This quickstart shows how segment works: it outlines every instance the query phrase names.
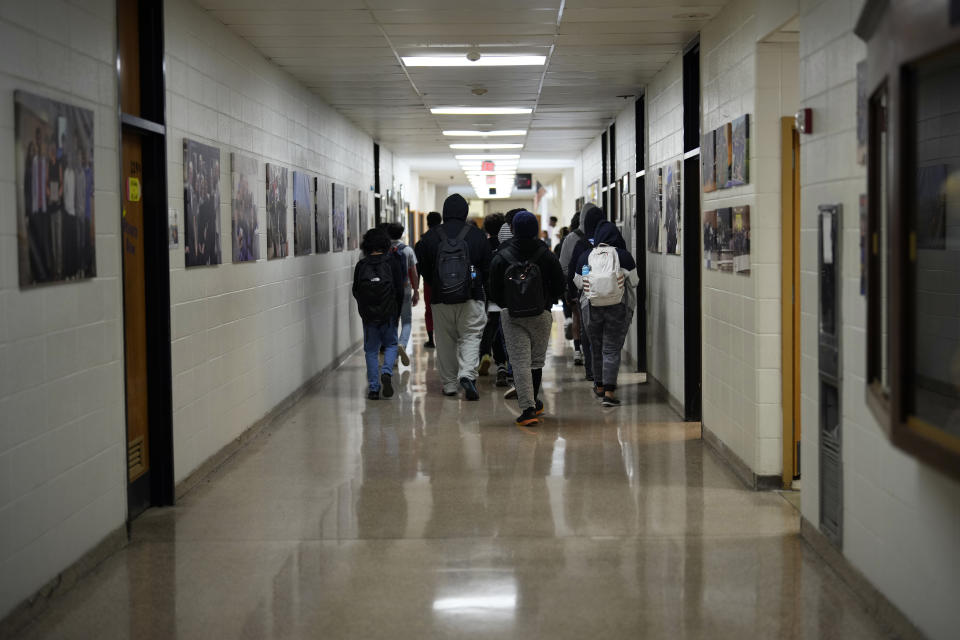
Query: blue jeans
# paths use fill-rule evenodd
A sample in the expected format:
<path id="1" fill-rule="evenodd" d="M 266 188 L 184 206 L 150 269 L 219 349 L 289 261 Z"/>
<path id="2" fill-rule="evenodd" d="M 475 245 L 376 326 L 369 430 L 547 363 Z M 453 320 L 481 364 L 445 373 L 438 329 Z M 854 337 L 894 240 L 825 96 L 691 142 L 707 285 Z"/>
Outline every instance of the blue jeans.
<path id="1" fill-rule="evenodd" d="M 379 391 L 381 386 L 380 379 L 381 374 L 392 375 L 398 352 L 396 321 L 379 324 L 364 324 L 364 347 L 369 391 Z M 381 346 L 385 348 L 384 361 L 381 369 L 379 362 L 379 354 Z"/>
<path id="2" fill-rule="evenodd" d="M 404 288 L 403 299 L 400 315 L 400 323 L 401 327 L 399 341 L 398 343 L 406 349 L 408 346 L 412 328 L 412 288 Z"/>

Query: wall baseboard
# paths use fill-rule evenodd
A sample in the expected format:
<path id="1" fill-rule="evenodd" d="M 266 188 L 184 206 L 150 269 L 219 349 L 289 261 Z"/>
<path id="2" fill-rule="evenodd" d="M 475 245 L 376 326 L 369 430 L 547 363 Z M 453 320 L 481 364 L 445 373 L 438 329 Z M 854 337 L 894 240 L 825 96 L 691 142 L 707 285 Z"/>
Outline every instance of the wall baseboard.
<path id="1" fill-rule="evenodd" d="M 335 358 L 332 363 L 314 375 L 277 404 L 264 416 L 251 425 L 240 435 L 208 458 L 182 480 L 175 484 L 175 499 L 179 500 L 228 461 L 261 433 L 267 427 L 279 419 L 311 390 L 323 383 L 325 377 L 338 368 L 361 347 L 362 343 L 358 342 L 353 344 Z"/>
<path id="2" fill-rule="evenodd" d="M 8 638 L 24 629 L 45 611 L 52 600 L 75 586 L 82 578 L 91 573 L 102 563 L 117 552 L 126 547 L 129 541 L 125 523 L 106 535 L 99 543 L 18 605 L 0 620 L 0 638 Z"/>
<path id="3" fill-rule="evenodd" d="M 0 620 L 0 638 L 10 637 L 22 630 L 45 611 L 52 599 L 73 587 L 83 578 L 95 570 L 100 564 L 125 547 L 129 542 L 126 523 L 108 534 L 93 548 L 26 599 Z M 249 427 L 239 436 L 210 457 L 175 486 L 175 497 L 177 501 L 202 482 L 260 434 L 267 427 L 279 419 L 311 390 L 323 383 L 325 377 L 338 368 L 362 346 L 358 341 L 344 351 L 329 365 L 313 376 L 286 397 L 264 416 Z"/>
<path id="4" fill-rule="evenodd" d="M 830 568 L 835 571 L 844 583 L 852 590 L 865 606 L 870 616 L 876 619 L 901 640 L 925 640 L 926 636 L 885 596 L 855 567 L 847 559 L 807 518 L 801 516 L 800 531 L 801 537 Z"/>
<path id="5" fill-rule="evenodd" d="M 764 491 L 777 490 L 783 487 L 781 475 L 758 475 L 712 431 L 704 424 L 702 424 L 703 439 L 706 443 L 733 471 L 746 486 L 756 491 Z"/>

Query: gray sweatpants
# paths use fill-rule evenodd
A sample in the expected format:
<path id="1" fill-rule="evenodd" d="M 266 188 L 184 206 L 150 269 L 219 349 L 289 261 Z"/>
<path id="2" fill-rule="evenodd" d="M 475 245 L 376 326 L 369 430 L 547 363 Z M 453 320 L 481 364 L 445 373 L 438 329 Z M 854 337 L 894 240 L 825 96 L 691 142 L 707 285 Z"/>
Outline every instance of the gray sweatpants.
<path id="1" fill-rule="evenodd" d="M 436 344 L 437 367 L 445 393 L 456 392 L 459 388 L 459 378 L 466 378 L 476 380 L 479 361 L 479 346 L 487 318 L 484 302 L 473 300 L 459 304 L 431 304 L 434 327 L 434 337 Z"/>
<path id="2" fill-rule="evenodd" d="M 617 386 L 617 379 L 621 361 L 621 352 L 632 321 L 633 312 L 624 302 L 615 305 L 590 308 L 588 327 L 595 380 L 594 384 L 598 386 L 602 385 L 606 391 L 614 391 Z"/>
<path id="3" fill-rule="evenodd" d="M 511 318 L 509 312 L 503 311 L 501 315 L 501 323 L 507 351 L 513 371 L 514 379 L 520 410 L 536 407 L 532 370 L 543 368 L 553 320 L 552 312 L 545 311 L 538 316 L 523 318 Z"/>

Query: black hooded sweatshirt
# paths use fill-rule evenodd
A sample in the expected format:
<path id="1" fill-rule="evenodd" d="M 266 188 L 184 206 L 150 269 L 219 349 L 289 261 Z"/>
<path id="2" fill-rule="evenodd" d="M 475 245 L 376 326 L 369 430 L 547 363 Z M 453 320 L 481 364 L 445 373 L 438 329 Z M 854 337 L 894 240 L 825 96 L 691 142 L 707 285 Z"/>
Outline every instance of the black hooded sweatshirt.
<path id="1" fill-rule="evenodd" d="M 579 297 L 579 291 L 575 285 L 573 279 L 576 274 L 575 268 L 580 257 L 585 253 L 589 253 L 594 246 L 588 241 L 593 238 L 596 228 L 604 219 L 604 213 L 602 209 L 596 207 L 586 212 L 581 223 L 581 228 L 586 236 L 579 239 L 573 250 L 571 261 L 568 266 L 567 277 L 567 290 L 568 300 L 577 300 Z"/>
<path id="2" fill-rule="evenodd" d="M 434 283 L 437 256 L 441 240 L 440 229 L 444 232 L 449 239 L 455 239 L 466 224 L 470 229 L 464 239 L 468 247 L 470 260 L 477 273 L 471 291 L 471 299 L 481 301 L 485 301 L 484 285 L 488 277 L 492 253 L 485 233 L 474 225 L 466 222 L 469 209 L 468 204 L 464 198 L 457 193 L 445 199 L 443 210 L 443 224 L 431 230 L 421 238 L 415 249 L 418 261 L 418 268 L 423 278 L 432 288 L 431 304 L 448 304 Z"/>
<path id="3" fill-rule="evenodd" d="M 506 303 L 504 296 L 505 273 L 511 261 L 531 259 L 537 250 L 544 246 L 542 240 L 535 238 L 521 238 L 515 237 L 501 244 L 491 263 L 488 287 L 490 299 L 506 310 Z M 549 311 L 564 291 L 564 277 L 558 259 L 549 249 L 542 253 L 536 263 L 541 273 L 545 305 L 544 311 Z"/>

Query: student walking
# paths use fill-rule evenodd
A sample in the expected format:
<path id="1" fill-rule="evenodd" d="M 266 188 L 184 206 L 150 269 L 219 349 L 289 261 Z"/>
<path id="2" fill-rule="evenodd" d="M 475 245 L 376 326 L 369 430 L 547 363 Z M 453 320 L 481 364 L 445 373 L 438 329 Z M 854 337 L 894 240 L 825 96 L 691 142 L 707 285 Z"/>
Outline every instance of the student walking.
<path id="1" fill-rule="evenodd" d="M 353 284 L 353 295 L 357 302 L 359 313 L 363 322 L 364 344 L 368 384 L 368 400 L 379 400 L 381 396 L 389 398 L 393 395 L 392 376 L 398 350 L 397 335 L 397 320 L 402 302 L 404 276 L 402 262 L 398 254 L 392 252 L 390 238 L 382 229 L 371 229 L 364 235 L 361 246 L 365 256 L 356 265 Z M 380 349 L 384 348 L 384 360 L 381 368 L 379 361 Z"/>
<path id="2" fill-rule="evenodd" d="M 425 313 L 425 325 L 428 336 L 428 340 L 424 343 L 424 347 L 428 349 L 434 349 L 436 345 L 434 341 L 434 328 L 431 301 L 432 297 L 431 292 L 431 288 L 425 277 L 423 282 Z M 428 230 L 415 245 L 415 254 L 419 254 L 421 244 L 426 236 L 442 223 L 442 217 L 440 213 L 435 211 L 428 213 L 426 220 Z"/>
<path id="3" fill-rule="evenodd" d="M 480 346 L 480 353 L 479 376 L 487 376 L 491 365 L 496 362 L 498 383 L 502 380 L 501 386 L 506 386 L 506 358 L 502 343 L 500 324 L 500 318 L 501 308 L 494 302 L 488 298 L 487 303 L 487 322 L 482 335 Z M 499 232 L 505 221 L 503 214 L 495 213 L 487 216 L 484 221 L 484 229 L 492 252 L 496 253 L 500 243 L 498 236 Z"/>
<path id="4" fill-rule="evenodd" d="M 622 349 L 636 306 L 636 289 L 639 279 L 634 258 L 626 249 L 625 241 L 614 224 L 604 221 L 597 226 L 594 235 L 594 249 L 582 255 L 577 263 L 574 279 L 577 287 L 582 289 L 582 299 L 586 300 L 589 307 L 589 319 L 587 325 L 593 363 L 594 381 L 594 392 L 606 407 L 620 406 L 620 402 L 615 396 Z"/>
<path id="5" fill-rule="evenodd" d="M 539 238 L 537 217 L 527 211 L 520 211 L 513 219 L 514 238 L 500 247 L 491 264 L 489 287 L 490 297 L 502 308 L 501 321 L 507 350 L 510 355 L 519 406 L 522 414 L 515 420 L 518 425 L 536 425 L 545 408 L 539 398 L 544 364 L 553 320 L 551 308 L 564 291 L 565 283 L 558 259 Z"/>
<path id="6" fill-rule="evenodd" d="M 476 383 L 481 335 L 486 324 L 484 284 L 488 276 L 491 252 L 485 233 L 466 220 L 469 210 L 468 203 L 460 194 L 453 194 L 445 200 L 443 208 L 443 223 L 422 238 L 417 253 L 422 275 L 431 288 L 431 301 L 437 349 L 437 364 L 444 395 L 455 396 L 461 387 L 467 400 L 479 400 Z"/>
<path id="7" fill-rule="evenodd" d="M 594 381 L 594 373 L 587 327 L 590 309 L 585 300 L 581 298 L 579 290 L 574 284 L 575 266 L 580 257 L 592 249 L 591 241 L 596 227 L 604 218 L 604 212 L 591 202 L 583 206 L 580 215 L 580 229 L 574 232 L 576 242 L 569 241 L 569 249 L 561 248 L 561 262 L 567 282 L 568 303 L 572 306 L 574 315 L 574 325 L 579 336 L 579 348 L 575 353 L 575 365 L 583 364 L 585 368 L 585 378 L 590 381 Z"/>
<path id="8" fill-rule="evenodd" d="M 419 303 L 419 286 L 420 278 L 417 267 L 417 259 L 414 249 L 401 241 L 405 229 L 400 223 L 388 223 L 386 230 L 391 239 L 391 250 L 402 258 L 405 269 L 403 281 L 403 295 L 400 313 L 400 334 L 398 344 L 398 351 L 401 362 L 405 366 L 410 366 L 410 360 L 407 352 L 412 328 L 412 308 Z"/>

